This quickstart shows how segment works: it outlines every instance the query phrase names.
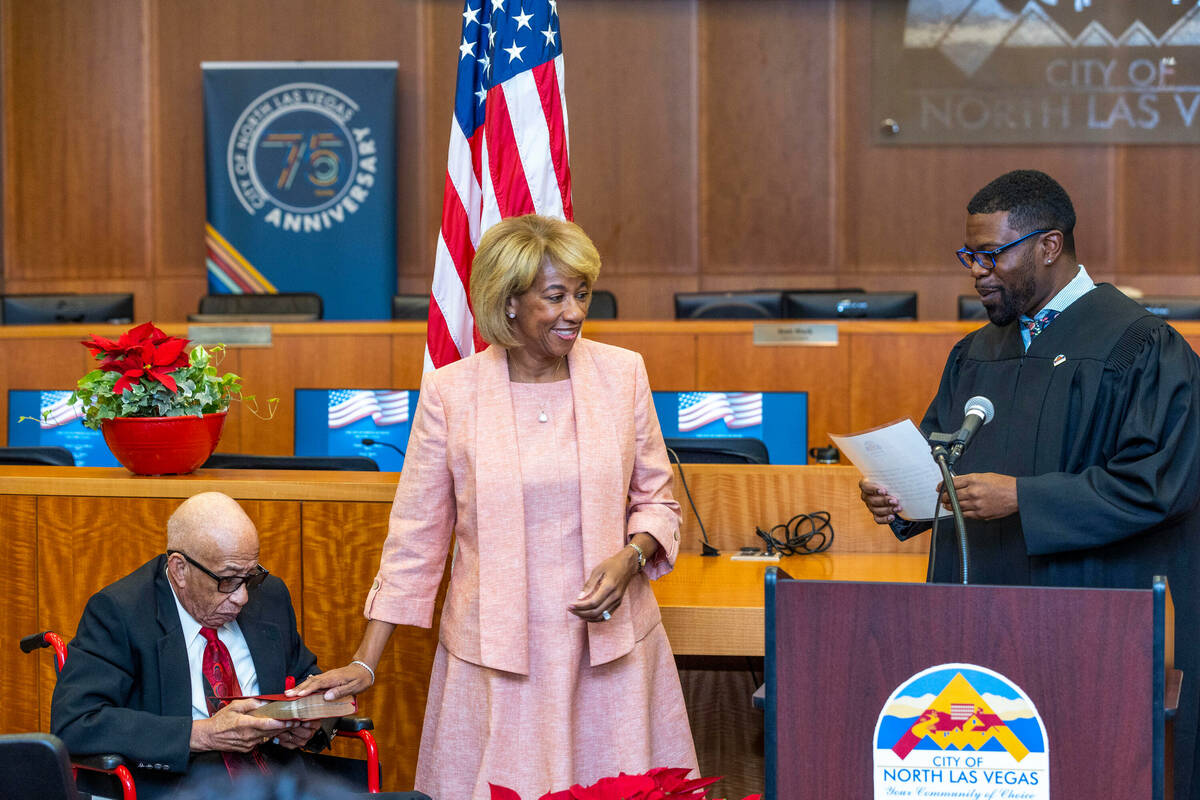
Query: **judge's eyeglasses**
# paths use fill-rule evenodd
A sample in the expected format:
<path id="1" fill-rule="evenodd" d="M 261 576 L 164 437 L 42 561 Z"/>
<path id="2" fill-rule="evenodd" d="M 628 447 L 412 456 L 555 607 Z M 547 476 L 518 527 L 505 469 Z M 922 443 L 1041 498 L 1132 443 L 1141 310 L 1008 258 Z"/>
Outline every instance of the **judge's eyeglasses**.
<path id="1" fill-rule="evenodd" d="M 965 247 L 956 251 L 957 258 L 965 268 L 970 269 L 977 265 L 986 270 L 993 270 L 996 266 L 996 257 L 1003 252 L 1019 244 L 1032 236 L 1049 232 L 1054 229 L 1039 229 L 1024 235 L 1019 238 L 992 250 L 978 251 L 971 250 Z"/>
<path id="2" fill-rule="evenodd" d="M 230 594 L 236 591 L 244 584 L 248 590 L 258 588 L 270 573 L 260 565 L 256 565 L 253 572 L 243 575 L 222 576 L 216 574 L 180 550 L 168 550 L 166 555 L 180 554 L 188 563 L 197 568 L 216 581 L 218 592 L 225 594 Z"/>

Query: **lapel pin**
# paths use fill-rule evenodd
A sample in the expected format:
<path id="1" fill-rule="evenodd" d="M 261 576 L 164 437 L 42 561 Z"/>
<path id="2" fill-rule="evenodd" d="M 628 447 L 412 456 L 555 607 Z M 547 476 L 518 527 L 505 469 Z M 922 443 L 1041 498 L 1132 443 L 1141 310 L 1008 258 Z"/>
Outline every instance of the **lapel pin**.
<path id="1" fill-rule="evenodd" d="M 1058 354 L 1053 361 L 1053 366 L 1057 367 L 1058 366 L 1066 362 L 1066 356 L 1063 354 Z"/>

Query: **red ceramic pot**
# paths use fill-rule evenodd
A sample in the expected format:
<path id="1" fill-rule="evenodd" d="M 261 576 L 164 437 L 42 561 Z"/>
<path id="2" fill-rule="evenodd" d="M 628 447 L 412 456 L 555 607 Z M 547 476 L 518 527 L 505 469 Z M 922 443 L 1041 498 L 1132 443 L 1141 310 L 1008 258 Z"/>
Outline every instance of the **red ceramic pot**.
<path id="1" fill-rule="evenodd" d="M 133 473 L 141 475 L 188 474 L 203 464 L 215 449 L 227 415 L 227 410 L 198 417 L 125 417 L 102 421 L 101 429 L 107 445 L 117 460 Z"/>

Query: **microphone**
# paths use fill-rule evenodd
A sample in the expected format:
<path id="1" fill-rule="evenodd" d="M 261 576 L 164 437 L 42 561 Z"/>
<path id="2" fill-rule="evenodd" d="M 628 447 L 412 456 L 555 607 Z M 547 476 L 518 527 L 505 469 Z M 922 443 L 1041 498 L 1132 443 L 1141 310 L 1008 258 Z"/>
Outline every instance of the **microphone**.
<path id="1" fill-rule="evenodd" d="M 964 409 L 965 418 L 962 427 L 954 434 L 950 454 L 951 464 L 958 459 L 980 427 L 990 422 L 994 416 L 994 407 L 991 401 L 983 396 L 975 396 L 966 402 Z"/>
<path id="2" fill-rule="evenodd" d="M 369 438 L 364 438 L 360 442 L 366 446 L 376 446 L 376 445 L 388 447 L 399 453 L 401 457 L 405 457 L 405 451 L 393 444 L 387 442 L 379 441 Z"/>

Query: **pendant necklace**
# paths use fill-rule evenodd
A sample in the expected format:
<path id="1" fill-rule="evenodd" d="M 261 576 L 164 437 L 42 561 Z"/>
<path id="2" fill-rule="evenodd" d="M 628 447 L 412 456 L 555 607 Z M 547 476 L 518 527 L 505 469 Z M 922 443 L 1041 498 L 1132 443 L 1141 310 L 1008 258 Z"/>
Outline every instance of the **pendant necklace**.
<path id="1" fill-rule="evenodd" d="M 538 423 L 547 423 L 549 420 L 545 402 L 539 401 L 539 408 Z M 565 357 L 558 362 L 560 363 L 556 367 L 551 380 L 547 383 L 554 383 L 558 373 L 558 367 L 565 364 Z"/>

